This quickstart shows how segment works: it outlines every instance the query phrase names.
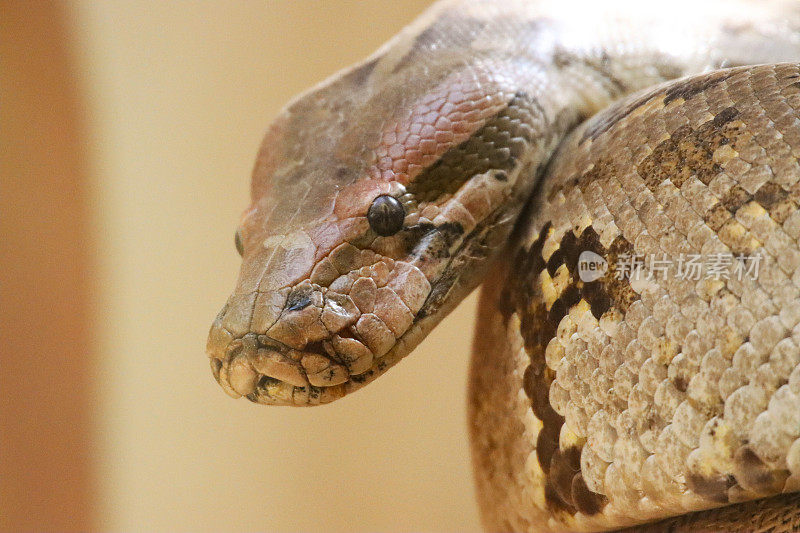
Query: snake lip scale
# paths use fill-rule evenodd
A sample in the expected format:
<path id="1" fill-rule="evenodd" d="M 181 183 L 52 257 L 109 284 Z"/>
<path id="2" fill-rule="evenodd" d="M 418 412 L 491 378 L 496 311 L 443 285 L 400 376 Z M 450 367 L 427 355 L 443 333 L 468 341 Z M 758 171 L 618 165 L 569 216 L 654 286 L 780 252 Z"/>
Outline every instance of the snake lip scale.
<path id="1" fill-rule="evenodd" d="M 329 403 L 375 380 L 409 353 L 473 288 L 483 285 L 467 392 L 472 456 L 482 523 L 490 531 L 604 531 L 626 528 L 655 531 L 800 531 L 800 68 L 800 3 L 788 0 L 675 1 L 666 6 L 623 0 L 589 3 L 572 0 L 446 0 L 435 5 L 364 61 L 335 75 L 291 101 L 269 127 L 255 162 L 250 204 L 242 215 L 234 241 L 243 261 L 236 288 L 212 324 L 206 349 L 214 376 L 226 393 L 262 404 L 308 406 Z"/>

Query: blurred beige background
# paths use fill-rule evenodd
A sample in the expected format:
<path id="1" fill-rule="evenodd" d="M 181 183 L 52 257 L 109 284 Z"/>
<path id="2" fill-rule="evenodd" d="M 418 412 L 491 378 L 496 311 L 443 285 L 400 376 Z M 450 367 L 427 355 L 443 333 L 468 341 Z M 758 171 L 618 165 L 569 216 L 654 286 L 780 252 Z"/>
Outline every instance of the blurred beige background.
<path id="1" fill-rule="evenodd" d="M 76 321 L 77 338 L 57 337 L 50 351 L 21 344 L 1 357 L 16 360 L 1 386 L 15 389 L 53 356 L 66 364 L 45 382 L 29 386 L 4 406 L 3 431 L 7 436 L 0 510 L 3 529 L 73 528 L 124 531 L 466 531 L 479 529 L 469 463 L 465 413 L 465 385 L 475 297 L 462 306 L 410 357 L 370 387 L 331 405 L 312 409 L 269 408 L 227 398 L 213 380 L 203 349 L 209 324 L 233 287 L 240 261 L 232 243 L 236 222 L 247 201 L 250 172 L 263 130 L 289 97 L 363 57 L 415 17 L 429 2 L 407 2 L 133 2 L 5 3 L 18 30 L 6 34 L 3 54 L 33 54 L 16 62 L 20 75 L 31 83 L 7 87 L 11 95 L 39 110 L 38 123 L 19 105 L 12 124 L 2 126 L 17 165 L 4 166 L 3 178 L 22 200 L 32 188 L 59 190 L 53 176 L 74 176 L 74 184 L 54 197 L 78 199 L 59 211 L 40 205 L 39 234 L 63 245 L 63 261 L 36 273 L 13 254 L 3 256 L 4 270 L 18 274 L 5 288 L 14 300 L 15 318 L 28 303 L 19 293 L 75 263 L 77 249 L 86 260 L 60 288 L 73 291 L 55 297 L 70 300 L 62 322 Z M 58 135 L 68 140 L 60 153 L 38 137 L 49 133 L 50 118 L 64 110 L 62 82 L 74 97 Z M 11 333 L 17 339 L 39 336 L 47 305 L 15 323 Z M 21 246 L 32 246 L 24 209 L 4 231 Z M 58 80 L 46 80 L 25 69 L 53 70 L 46 56 L 67 64 Z M 50 228 L 79 222 L 67 240 L 55 238 Z M 26 46 L 50 39 L 52 47 L 35 56 Z M 70 157 L 77 160 L 64 175 L 49 168 Z M 70 474 L 55 477 L 60 461 L 69 461 Z M 51 451 L 36 450 L 38 439 L 56 443 Z M 63 34 L 47 29 L 63 22 Z M 44 494 L 37 505 L 29 495 Z"/>

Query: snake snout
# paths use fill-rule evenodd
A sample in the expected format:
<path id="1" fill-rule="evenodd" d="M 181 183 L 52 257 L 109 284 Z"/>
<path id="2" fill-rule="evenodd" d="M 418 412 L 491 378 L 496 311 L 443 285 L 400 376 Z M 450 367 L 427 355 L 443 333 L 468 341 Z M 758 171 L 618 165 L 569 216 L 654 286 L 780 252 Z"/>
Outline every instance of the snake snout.
<path id="1" fill-rule="evenodd" d="M 299 369 L 299 362 L 295 362 L 286 354 L 259 346 L 259 340 L 255 334 L 248 334 L 240 338 L 231 340 L 223 345 L 214 345 L 214 338 L 223 335 L 214 335 L 215 325 L 209 338 L 208 352 L 212 371 L 216 380 L 227 394 L 235 398 L 244 396 L 253 401 L 261 403 L 292 405 L 297 403 L 293 394 L 295 387 L 306 387 L 309 383 Z"/>
<path id="2" fill-rule="evenodd" d="M 212 326 L 207 348 L 212 371 L 216 380 L 228 394 L 236 398 L 250 394 L 255 390 L 259 376 L 253 367 L 251 361 L 257 349 L 257 341 L 254 336 L 250 335 L 231 340 L 230 335 L 220 324 L 216 323 Z"/>
<path id="3" fill-rule="evenodd" d="M 207 347 L 211 368 L 215 378 L 226 393 L 235 398 L 244 396 L 253 402 L 278 405 L 305 405 L 343 395 L 344 384 L 351 378 L 350 372 L 346 366 L 336 361 L 320 346 L 309 344 L 300 349 L 294 349 L 266 335 L 248 333 L 239 338 L 233 338 L 220 322 L 216 321 L 212 326 Z"/>

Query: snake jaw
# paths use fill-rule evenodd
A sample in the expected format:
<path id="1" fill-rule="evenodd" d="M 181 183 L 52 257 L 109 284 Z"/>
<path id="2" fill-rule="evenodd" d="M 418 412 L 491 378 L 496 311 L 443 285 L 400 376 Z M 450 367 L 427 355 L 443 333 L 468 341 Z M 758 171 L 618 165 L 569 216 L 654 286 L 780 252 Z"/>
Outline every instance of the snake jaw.
<path id="1" fill-rule="evenodd" d="M 226 393 L 235 398 L 244 396 L 254 402 L 277 405 L 305 405 L 317 398 L 324 400 L 331 396 L 336 397 L 341 384 L 350 379 L 350 374 L 346 367 L 333 361 L 330 356 L 308 351 L 302 351 L 285 347 L 278 349 L 262 345 L 264 341 L 277 345 L 275 341 L 249 333 L 243 337 L 230 341 L 224 346 L 209 344 L 209 355 L 212 370 L 217 381 Z M 212 327 L 211 338 L 220 337 L 221 324 L 215 323 Z"/>

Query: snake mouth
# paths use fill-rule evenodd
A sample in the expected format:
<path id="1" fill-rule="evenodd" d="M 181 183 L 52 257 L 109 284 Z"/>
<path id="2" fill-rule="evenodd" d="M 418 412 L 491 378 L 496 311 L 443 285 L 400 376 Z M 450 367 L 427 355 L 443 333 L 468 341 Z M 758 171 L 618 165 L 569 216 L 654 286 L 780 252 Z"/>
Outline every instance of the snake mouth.
<path id="1" fill-rule="evenodd" d="M 369 358 L 370 366 L 363 370 L 347 366 L 340 356 L 331 352 L 328 342 L 315 343 L 300 350 L 294 350 L 264 336 L 250 333 L 233 340 L 218 320 L 212 326 L 207 350 L 213 375 L 225 392 L 235 398 L 245 397 L 252 402 L 267 405 L 304 407 L 326 404 L 343 397 L 369 384 L 411 352 L 428 334 L 477 284 L 475 280 L 454 286 L 449 298 L 442 300 L 440 294 L 431 294 L 423 307 L 411 325 L 386 353 L 378 358 Z"/>
<path id="2" fill-rule="evenodd" d="M 354 361 L 345 361 L 346 355 L 333 348 L 334 342 L 328 340 L 307 345 L 301 350 L 293 349 L 263 335 L 250 333 L 214 346 L 215 341 L 228 336 L 222 325 L 216 322 L 212 327 L 207 350 L 213 375 L 223 390 L 233 398 L 245 397 L 252 402 L 266 405 L 311 406 L 329 403 L 357 390 L 376 379 L 413 349 L 441 319 L 440 315 L 427 316 L 420 314 L 405 333 L 398 338 L 390 349 L 380 357 L 362 357 Z M 351 346 L 364 346 L 354 338 L 340 337 L 338 342 L 347 342 Z"/>
<path id="3" fill-rule="evenodd" d="M 373 359 L 369 368 L 356 374 L 329 353 L 308 351 L 319 347 L 320 342 L 302 351 L 280 346 L 270 339 L 251 333 L 230 341 L 218 351 L 213 348 L 214 338 L 219 339 L 219 333 L 226 330 L 215 320 L 209 339 L 208 353 L 213 374 L 219 384 L 227 394 L 235 398 L 245 397 L 252 402 L 265 405 L 288 406 L 315 406 L 329 403 L 355 391 L 370 383 L 403 358 L 422 340 L 455 305 L 457 302 L 447 302 L 441 309 L 441 313 L 420 313 L 412 325 L 382 357 Z M 342 381 L 331 385 L 314 384 L 315 380 L 324 379 L 332 375 Z M 469 292 L 472 287 L 459 287 L 459 292 Z M 336 365 L 345 368 L 343 373 Z M 312 360 L 316 366 L 311 366 Z"/>
<path id="4" fill-rule="evenodd" d="M 319 346 L 310 346 L 301 351 L 279 346 L 275 343 L 251 333 L 230 341 L 222 351 L 215 352 L 209 348 L 210 364 L 215 379 L 227 394 L 235 398 L 244 397 L 253 402 L 266 405 L 309 406 L 329 403 L 371 382 L 403 357 L 435 324 L 425 327 L 430 320 L 423 318 L 406 332 L 386 354 L 379 359 L 371 361 L 371 366 L 355 375 L 336 355 L 327 352 Z M 217 323 L 212 328 L 212 336 L 215 328 L 221 327 Z M 315 348 L 322 351 L 310 351 Z"/>
<path id="5" fill-rule="evenodd" d="M 222 325 L 215 322 L 210 333 L 208 350 L 211 368 L 215 378 L 226 393 L 235 398 L 244 397 L 256 403 L 275 405 L 312 405 L 333 401 L 345 394 L 344 385 L 350 380 L 359 379 L 359 375 L 354 375 L 348 367 L 329 342 L 318 342 L 300 349 L 293 349 L 267 336 L 248 333 L 241 337 L 230 340 L 223 346 L 214 344 L 215 340 L 225 336 Z"/>

